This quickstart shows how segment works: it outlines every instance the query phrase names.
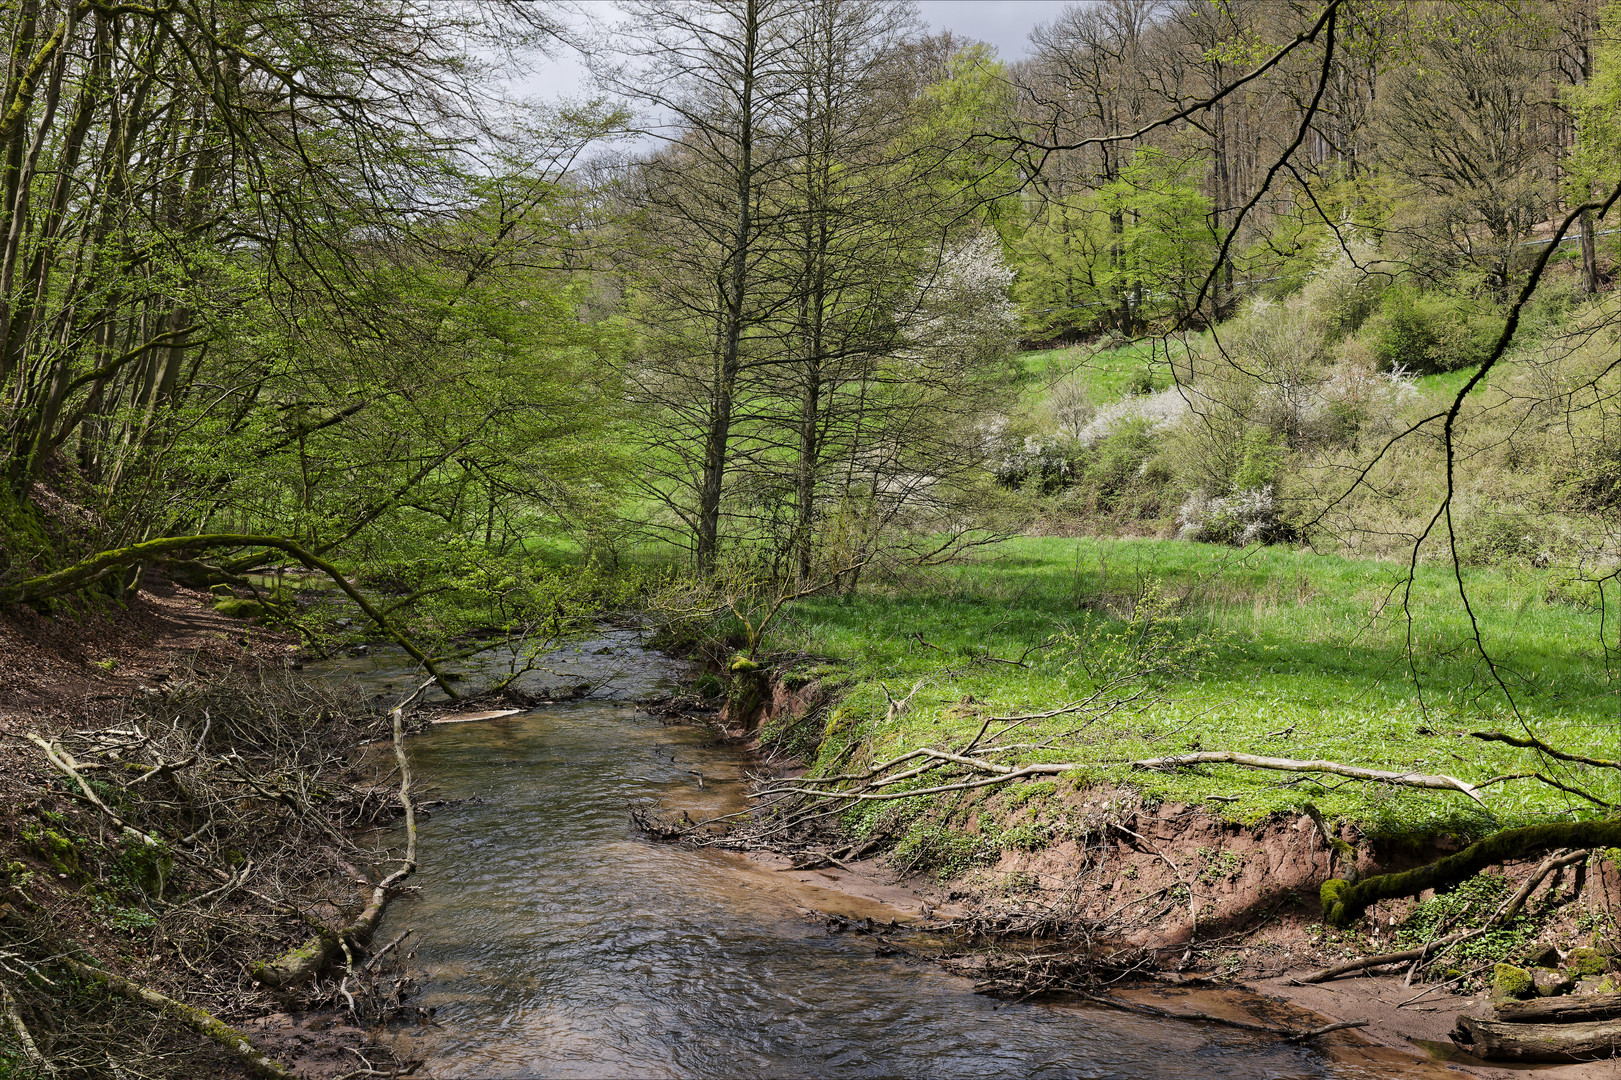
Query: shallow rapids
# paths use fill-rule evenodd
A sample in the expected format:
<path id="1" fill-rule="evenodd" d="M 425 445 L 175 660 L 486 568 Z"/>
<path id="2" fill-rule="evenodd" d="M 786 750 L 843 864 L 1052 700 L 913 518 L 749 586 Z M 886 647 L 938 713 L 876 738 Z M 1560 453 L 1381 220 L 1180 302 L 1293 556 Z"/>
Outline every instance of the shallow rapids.
<path id="1" fill-rule="evenodd" d="M 499 719 L 436 726 L 408 744 L 419 787 L 436 798 L 477 801 L 432 813 L 420 826 L 418 891 L 394 902 L 378 940 L 414 928 L 419 991 L 412 1004 L 434 1011 L 432 1023 L 391 1031 L 400 1053 L 425 1059 L 425 1074 L 440 1077 L 898 1077 L 1339 1078 L 1402 1075 L 1393 1065 L 1218 1029 L 1058 1004 L 1012 1004 L 974 995 L 968 982 L 916 961 L 876 956 L 872 939 L 831 932 L 805 909 L 822 907 L 815 891 L 738 856 L 649 842 L 631 824 L 627 810 L 652 799 L 705 816 L 739 807 L 744 759 L 703 729 L 664 726 L 632 703 L 673 683 L 675 664 L 640 648 L 633 633 L 615 631 L 552 659 L 552 672 L 525 677 L 532 685 L 595 685 L 593 696 Z M 408 685 L 408 673 L 384 660 L 331 665 L 375 691 Z M 829 906 L 860 904 L 828 893 Z"/>

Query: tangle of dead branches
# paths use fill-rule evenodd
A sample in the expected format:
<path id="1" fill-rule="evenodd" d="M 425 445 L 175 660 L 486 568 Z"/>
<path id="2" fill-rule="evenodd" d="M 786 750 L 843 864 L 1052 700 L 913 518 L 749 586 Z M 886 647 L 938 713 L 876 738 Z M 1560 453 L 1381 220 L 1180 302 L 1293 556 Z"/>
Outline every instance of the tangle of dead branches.
<path id="1" fill-rule="evenodd" d="M 408 766 L 399 752 L 404 706 L 387 716 L 345 689 L 301 680 L 278 665 L 212 679 L 175 673 L 166 687 L 146 690 L 111 721 L 55 732 L 25 731 L 15 742 L 37 796 L 8 843 L 19 855 L 0 878 L 0 1003 L 0 1045 L 16 1042 L 43 1075 L 120 1071 L 132 1076 L 185 1073 L 203 1038 L 235 1052 L 250 1071 L 273 1076 L 276 1068 L 233 1023 L 233 1019 L 296 1008 L 337 1005 L 367 1023 L 403 1009 L 410 981 L 387 966 L 400 957 L 403 934 L 367 952 L 369 934 L 344 937 L 337 971 L 299 986 L 273 988 L 251 978 L 255 965 L 314 935 L 324 940 L 381 911 L 376 898 L 415 861 L 410 851 L 402 862 L 385 846 L 410 808 Z M 396 755 L 370 754 L 364 747 L 380 740 L 396 742 Z"/>

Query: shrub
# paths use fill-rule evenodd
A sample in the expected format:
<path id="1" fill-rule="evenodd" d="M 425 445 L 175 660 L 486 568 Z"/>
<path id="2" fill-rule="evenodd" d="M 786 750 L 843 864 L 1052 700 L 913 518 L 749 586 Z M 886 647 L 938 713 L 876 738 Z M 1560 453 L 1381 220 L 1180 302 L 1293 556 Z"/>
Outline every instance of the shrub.
<path id="1" fill-rule="evenodd" d="M 1555 545 L 1544 523 L 1529 515 L 1519 513 L 1486 512 L 1473 515 L 1461 529 L 1460 556 L 1467 565 L 1494 566 L 1510 563 L 1545 563 Z"/>
<path id="2" fill-rule="evenodd" d="M 1423 292 L 1400 286 L 1386 291 L 1375 331 L 1375 352 L 1382 370 L 1424 375 L 1461 369 L 1482 363 L 1494 344 L 1501 325 L 1496 316 L 1466 296 L 1435 291 Z"/>
<path id="3" fill-rule="evenodd" d="M 1032 487 L 1044 494 L 1050 494 L 1070 485 L 1077 474 L 1074 442 L 1060 436 L 1050 435 L 1028 435 L 1017 445 L 1004 448 L 994 471 L 997 482 L 1006 487 Z"/>
<path id="4" fill-rule="evenodd" d="M 1124 423 L 1109 435 L 1094 445 L 1083 466 L 1087 482 L 1105 497 L 1117 495 L 1132 484 L 1156 450 L 1150 423 L 1139 419 Z"/>
<path id="5" fill-rule="evenodd" d="M 1314 312 L 1328 337 L 1337 340 L 1357 332 L 1379 306 L 1383 295 L 1385 276 L 1368 270 L 1377 260 L 1377 251 L 1370 245 L 1358 242 L 1352 246 L 1353 260 L 1337 242 L 1332 249 L 1330 261 L 1301 289 L 1301 302 Z"/>
<path id="6" fill-rule="evenodd" d="M 1431 372 L 1430 358 L 1436 344 L 1434 328 L 1419 309 L 1413 291 L 1405 288 L 1396 288 L 1386 292 L 1382 306 L 1382 323 L 1377 330 L 1376 353 L 1383 370 L 1417 373 Z"/>
<path id="7" fill-rule="evenodd" d="M 1186 399 L 1178 388 L 1172 387 L 1165 390 L 1143 396 L 1131 396 L 1098 408 L 1091 420 L 1080 432 L 1079 441 L 1084 447 L 1089 447 L 1114 434 L 1118 430 L 1132 425 L 1149 432 L 1165 429 L 1181 421 L 1189 412 Z"/>
<path id="8" fill-rule="evenodd" d="M 1279 517 L 1271 485 L 1241 491 L 1229 496 L 1212 498 L 1201 492 L 1193 492 L 1178 511 L 1177 520 L 1180 537 L 1184 539 L 1244 546 L 1253 543 L 1270 544 L 1298 540 L 1299 532 L 1293 525 Z"/>

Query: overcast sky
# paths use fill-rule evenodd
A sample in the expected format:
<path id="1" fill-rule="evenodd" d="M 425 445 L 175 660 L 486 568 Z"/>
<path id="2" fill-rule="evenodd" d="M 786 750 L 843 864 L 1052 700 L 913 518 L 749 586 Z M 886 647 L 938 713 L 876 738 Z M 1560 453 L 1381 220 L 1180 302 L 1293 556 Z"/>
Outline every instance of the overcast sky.
<path id="1" fill-rule="evenodd" d="M 963 37 L 984 41 L 995 47 L 1003 60 L 1016 60 L 1024 55 L 1029 31 L 1039 23 L 1052 21 L 1071 0 L 919 0 L 918 7 L 924 19 L 934 31 L 949 30 Z M 576 55 L 565 53 L 547 61 L 538 62 L 535 71 L 518 83 L 518 89 L 524 96 L 545 99 L 566 95 L 587 96 L 590 92 L 583 66 Z M 584 12 L 607 19 L 613 16 L 612 0 L 578 0 L 577 5 Z"/>
<path id="2" fill-rule="evenodd" d="M 1022 58 L 1025 53 L 1029 31 L 1038 23 L 1049 22 L 1070 4 L 1070 0 L 920 0 L 918 6 L 924 19 L 936 30 L 950 30 L 958 34 L 983 41 L 995 46 L 1002 58 L 1010 61 Z"/>

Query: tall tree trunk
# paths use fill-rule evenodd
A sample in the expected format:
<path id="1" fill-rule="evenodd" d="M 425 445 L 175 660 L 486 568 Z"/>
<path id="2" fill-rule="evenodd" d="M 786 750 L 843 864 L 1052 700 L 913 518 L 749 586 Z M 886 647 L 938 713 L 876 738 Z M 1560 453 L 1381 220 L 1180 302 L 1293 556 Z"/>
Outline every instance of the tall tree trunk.
<path id="1" fill-rule="evenodd" d="M 1580 287 L 1582 292 L 1588 295 L 1597 294 L 1599 287 L 1595 229 L 1595 221 L 1591 210 L 1585 210 L 1579 217 L 1581 233 L 1581 270 Z"/>
<path id="2" fill-rule="evenodd" d="M 1215 183 L 1213 215 L 1213 231 L 1219 245 L 1225 232 L 1231 201 L 1231 164 L 1229 159 L 1225 101 L 1218 101 L 1213 108 Z M 1224 318 L 1231 308 L 1234 279 L 1233 263 L 1229 252 L 1224 258 L 1215 278 L 1212 296 L 1212 312 L 1214 321 Z M 1224 78 L 1222 67 L 1217 64 L 1212 83 L 1219 88 Z"/>
<path id="3" fill-rule="evenodd" d="M 754 96 L 760 45 L 760 21 L 759 0 L 746 0 L 742 14 L 743 39 L 739 67 L 739 97 L 738 160 L 733 194 L 736 200 L 733 245 L 727 278 L 722 285 L 723 312 L 720 347 L 715 366 L 705 443 L 695 552 L 698 570 L 706 575 L 714 570 L 718 554 L 720 506 L 726 469 L 736 383 L 741 364 L 741 340 L 744 323 L 752 236 L 754 229 L 753 206 Z"/>

